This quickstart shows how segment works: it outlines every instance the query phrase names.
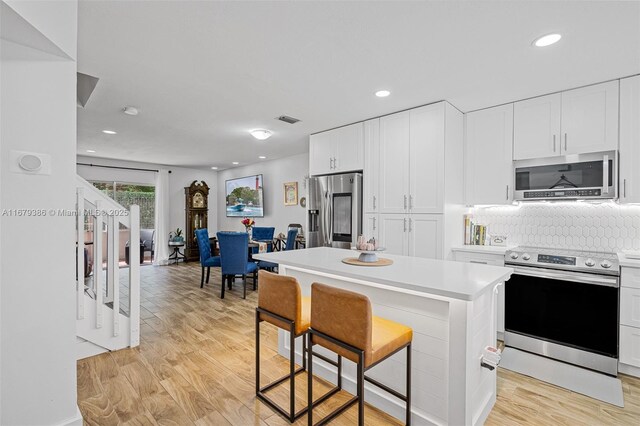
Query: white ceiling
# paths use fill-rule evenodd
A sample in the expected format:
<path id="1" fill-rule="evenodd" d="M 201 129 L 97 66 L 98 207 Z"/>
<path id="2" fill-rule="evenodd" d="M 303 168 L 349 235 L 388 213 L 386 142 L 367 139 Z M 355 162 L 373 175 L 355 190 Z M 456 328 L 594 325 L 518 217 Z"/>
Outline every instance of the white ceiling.
<path id="1" fill-rule="evenodd" d="M 78 71 L 101 78 L 85 109 L 78 109 L 78 154 L 94 148 L 95 156 L 185 166 L 230 168 L 232 160 L 245 164 L 258 162 L 258 154 L 271 159 L 308 151 L 308 134 L 446 98 L 464 112 L 528 97 L 620 77 L 640 73 L 640 3 L 635 1 L 552 1 L 302 2 L 253 2 L 161 1 L 115 2 L 81 0 L 79 6 L 79 38 Z M 545 49 L 531 47 L 533 38 L 553 31 L 564 35 L 560 43 Z M 256 141 L 247 132 L 254 128 L 270 128 L 275 134 L 266 141 Z M 303 120 L 293 126 L 273 119 L 283 113 Z M 136 118 L 120 113 L 125 104 L 139 107 L 140 113 Z M 391 96 L 380 100 L 372 94 L 381 88 L 390 89 Z M 100 132 L 106 128 L 119 132 L 111 137 Z"/>

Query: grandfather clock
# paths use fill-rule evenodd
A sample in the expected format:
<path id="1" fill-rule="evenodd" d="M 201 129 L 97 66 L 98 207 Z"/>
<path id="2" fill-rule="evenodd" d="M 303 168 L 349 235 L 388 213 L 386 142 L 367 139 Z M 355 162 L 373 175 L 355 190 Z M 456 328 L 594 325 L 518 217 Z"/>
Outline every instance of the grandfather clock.
<path id="1" fill-rule="evenodd" d="M 195 235 L 195 230 L 208 227 L 208 200 L 209 188 L 205 181 L 198 182 L 194 180 L 189 187 L 185 187 L 185 214 L 186 218 L 185 235 L 185 261 L 199 260 L 199 251 L 197 241 Z"/>

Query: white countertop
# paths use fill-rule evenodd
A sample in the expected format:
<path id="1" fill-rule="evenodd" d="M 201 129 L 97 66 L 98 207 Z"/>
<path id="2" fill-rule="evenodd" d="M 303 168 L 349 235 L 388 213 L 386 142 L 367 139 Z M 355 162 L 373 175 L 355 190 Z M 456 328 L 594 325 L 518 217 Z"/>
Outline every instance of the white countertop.
<path id="1" fill-rule="evenodd" d="M 380 253 L 380 257 L 392 259 L 394 263 L 388 266 L 356 266 L 343 263 L 342 259 L 349 257 L 358 257 L 358 252 L 351 250 L 319 247 L 309 249 L 257 254 L 252 255 L 254 259 L 263 260 L 287 266 L 296 267 L 339 276 L 377 283 L 396 288 L 400 291 L 409 291 L 469 301 L 476 299 L 486 288 L 509 279 L 513 271 L 512 268 L 401 256 Z"/>
<path id="2" fill-rule="evenodd" d="M 470 245 L 462 245 L 460 246 L 455 246 L 450 249 L 453 251 L 459 251 L 479 253 L 496 254 L 505 255 L 506 251 L 516 247 L 514 246 L 504 246 Z"/>
<path id="3" fill-rule="evenodd" d="M 618 256 L 620 266 L 627 267 L 640 268 L 640 260 L 638 259 L 632 259 L 627 257 L 624 253 L 620 252 L 619 251 Z"/>

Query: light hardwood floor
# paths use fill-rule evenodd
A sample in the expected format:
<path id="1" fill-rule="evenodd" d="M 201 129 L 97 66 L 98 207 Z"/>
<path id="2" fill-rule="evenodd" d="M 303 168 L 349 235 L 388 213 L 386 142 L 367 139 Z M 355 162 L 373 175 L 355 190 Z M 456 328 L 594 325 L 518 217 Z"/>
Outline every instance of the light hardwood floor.
<path id="1" fill-rule="evenodd" d="M 78 403 L 86 424 L 97 425 L 127 424 L 132 425 L 285 425 L 289 423 L 254 398 L 254 311 L 258 294 L 249 290 L 247 300 L 241 300 L 241 285 L 236 284 L 233 291 L 227 292 L 224 300 L 219 299 L 220 279 L 218 268 L 212 268 L 210 283 L 199 289 L 200 271 L 199 264 L 192 263 L 158 267 L 141 267 L 141 344 L 138 348 L 108 353 L 78 361 Z M 621 375 L 624 384 L 625 408 L 621 409 L 524 376 L 500 369 L 498 373 L 498 400 L 487 422 L 491 425 L 518 425 L 525 424 L 548 425 L 640 425 L 640 379 Z M 262 329 L 262 381 L 271 380 L 286 373 L 288 362 L 277 354 L 277 334 L 274 327 L 266 325 Z M 389 425 L 402 423 L 368 405 L 365 411 L 367 425 Z M 316 410 L 316 418 L 327 413 L 348 399 L 348 394 L 342 392 Z M 296 384 L 298 410 L 306 403 L 306 375 L 300 374 Z M 353 407 L 331 424 L 356 425 L 357 410 Z M 287 402 L 288 384 L 284 384 L 269 394 L 283 405 Z M 318 381 L 313 391 L 319 396 L 329 388 L 327 384 Z M 307 424 L 305 415 L 296 424 Z"/>

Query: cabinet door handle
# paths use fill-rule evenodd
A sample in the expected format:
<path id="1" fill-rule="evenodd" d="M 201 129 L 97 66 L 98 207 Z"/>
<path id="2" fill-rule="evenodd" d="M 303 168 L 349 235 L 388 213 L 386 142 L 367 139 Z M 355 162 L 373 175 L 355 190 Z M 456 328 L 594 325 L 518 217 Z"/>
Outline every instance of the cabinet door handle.
<path id="1" fill-rule="evenodd" d="M 507 185 L 506 188 L 506 199 L 508 202 L 509 198 L 509 185 Z"/>
<path id="2" fill-rule="evenodd" d="M 375 195 L 371 198 L 373 198 L 373 210 L 377 209 L 376 208 L 376 197 Z"/>
<path id="3" fill-rule="evenodd" d="M 482 261 L 470 260 L 469 263 L 480 264 L 485 264 L 485 265 L 489 263 L 485 261 Z"/>
<path id="4" fill-rule="evenodd" d="M 376 229 L 376 218 L 374 217 L 372 218 L 373 222 L 373 228 L 372 228 L 374 232 Z"/>
<path id="5" fill-rule="evenodd" d="M 564 150 L 566 154 L 567 148 L 567 133 L 565 133 L 564 136 Z"/>
<path id="6" fill-rule="evenodd" d="M 553 151 L 555 154 L 556 150 L 556 136 L 554 133 L 553 138 Z"/>
<path id="7" fill-rule="evenodd" d="M 403 232 L 406 232 L 407 230 L 407 219 L 405 219 L 407 218 L 403 219 Z"/>
<path id="8" fill-rule="evenodd" d="M 413 209 L 413 196 L 411 195 L 409 195 L 409 210 Z"/>
<path id="9" fill-rule="evenodd" d="M 334 170 L 337 169 L 337 158 L 335 157 L 333 158 L 334 164 Z"/>
<path id="10" fill-rule="evenodd" d="M 333 168 L 333 158 L 328 159 L 330 160 L 330 170 L 334 169 Z"/>
<path id="11" fill-rule="evenodd" d="M 409 232 L 412 232 L 412 220 L 413 219 L 409 218 Z"/>
<path id="12" fill-rule="evenodd" d="M 407 195 L 404 195 L 404 202 L 403 207 L 404 205 L 404 210 L 407 210 Z"/>

